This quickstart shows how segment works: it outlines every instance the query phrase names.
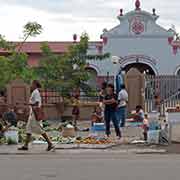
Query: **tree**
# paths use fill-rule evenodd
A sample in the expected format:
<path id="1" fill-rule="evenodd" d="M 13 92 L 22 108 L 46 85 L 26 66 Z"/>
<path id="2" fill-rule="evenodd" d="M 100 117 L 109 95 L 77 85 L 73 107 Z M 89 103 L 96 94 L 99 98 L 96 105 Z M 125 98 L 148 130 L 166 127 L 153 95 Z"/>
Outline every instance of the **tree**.
<path id="1" fill-rule="evenodd" d="M 36 22 L 29 22 L 24 26 L 23 31 L 23 40 L 19 45 L 18 52 L 20 52 L 24 44 L 27 40 L 27 39 L 31 37 L 35 37 L 41 34 L 43 29 L 41 25 Z"/>
<path id="2" fill-rule="evenodd" d="M 79 88 L 83 90 L 84 92 L 88 92 L 92 90 L 87 83 L 88 79 L 89 81 L 90 76 L 86 68 L 87 63 L 87 59 L 103 59 L 109 57 L 109 54 L 102 55 L 96 56 L 87 54 L 88 50 L 88 40 L 89 40 L 88 36 L 86 33 L 82 34 L 80 38 L 80 42 L 76 43 L 75 43 L 70 47 L 68 52 L 62 55 L 59 55 L 52 52 L 47 43 L 42 44 L 42 51 L 43 57 L 40 62 L 40 66 L 37 70 L 37 74 L 41 79 L 43 83 L 46 88 L 55 88 L 63 93 L 63 95 L 67 95 L 75 88 Z"/>
<path id="3" fill-rule="evenodd" d="M 5 86 L 8 82 L 17 78 L 21 78 L 22 79 L 26 82 L 28 82 L 37 77 L 35 75 L 34 69 L 30 68 L 28 65 L 27 59 L 28 57 L 26 53 L 21 52 L 23 46 L 26 41 L 29 37 L 34 37 L 38 35 L 42 32 L 42 26 L 35 22 L 31 23 L 31 21 L 24 26 L 23 35 L 23 41 L 18 44 L 14 44 L 6 41 L 4 37 L 1 34 L 0 37 L 0 47 L 8 52 L 8 55 L 6 56 L 1 56 L 0 59 L 0 87 L 1 89 L 5 87 Z"/>
<path id="4" fill-rule="evenodd" d="M 9 67 L 9 63 L 10 63 L 8 58 L 4 57 L 0 57 L 0 90 L 4 89 L 4 88 L 8 81 L 9 82 L 10 80 L 11 68 Z"/>

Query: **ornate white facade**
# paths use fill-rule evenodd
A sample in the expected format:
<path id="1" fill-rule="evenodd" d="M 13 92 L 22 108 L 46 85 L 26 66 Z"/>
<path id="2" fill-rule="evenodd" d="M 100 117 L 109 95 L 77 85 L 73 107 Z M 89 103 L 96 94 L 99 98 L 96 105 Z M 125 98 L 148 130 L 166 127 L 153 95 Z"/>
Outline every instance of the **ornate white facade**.
<path id="1" fill-rule="evenodd" d="M 117 56 L 119 59 L 119 64 L 113 65 L 111 58 L 101 61 L 96 61 L 90 62 L 90 67 L 94 68 L 97 72 L 98 76 L 106 76 L 108 72 L 111 77 L 121 68 L 127 71 L 132 67 L 137 67 L 140 71 L 144 70 L 148 73 L 157 75 L 168 74 L 172 75 L 177 74 L 180 68 L 180 42 L 175 40 L 174 39 L 174 32 L 171 28 L 169 31 L 157 24 L 158 16 L 155 9 L 150 13 L 142 10 L 140 6 L 140 1 L 136 0 L 135 6 L 135 10 L 129 12 L 123 15 L 123 11 L 121 8 L 118 18 L 120 20 L 120 24 L 110 30 L 104 30 L 104 31 L 101 37 L 103 41 L 102 46 L 102 53 L 109 53 L 113 56 Z"/>

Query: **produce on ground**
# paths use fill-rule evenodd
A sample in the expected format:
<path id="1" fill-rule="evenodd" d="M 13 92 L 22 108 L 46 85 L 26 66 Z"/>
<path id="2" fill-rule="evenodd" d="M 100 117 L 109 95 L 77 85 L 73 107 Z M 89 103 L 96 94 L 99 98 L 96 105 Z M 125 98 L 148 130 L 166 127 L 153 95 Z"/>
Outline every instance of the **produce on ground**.
<path id="1" fill-rule="evenodd" d="M 107 138 L 102 137 L 104 138 L 96 137 L 90 137 L 82 138 L 80 137 L 76 139 L 75 143 L 80 144 L 109 144 L 113 143 L 113 141 Z"/>
<path id="2" fill-rule="evenodd" d="M 49 126 L 45 127 L 46 130 L 49 136 L 53 142 L 60 144 L 112 144 L 113 142 L 112 140 L 102 137 L 91 136 L 87 137 L 63 137 L 60 132 L 63 128 L 70 128 L 74 127 L 72 125 L 68 123 L 63 123 L 65 124 L 61 124 L 61 126 L 57 128 L 58 127 L 53 127 Z M 26 138 L 26 130 L 23 128 L 19 128 L 18 131 L 18 135 L 19 143 L 24 143 Z M 0 139 L 0 144 L 15 144 L 11 139 L 1 138 Z M 45 141 L 43 137 L 39 136 L 33 136 L 32 139 L 32 141 L 39 141 L 43 142 Z"/>

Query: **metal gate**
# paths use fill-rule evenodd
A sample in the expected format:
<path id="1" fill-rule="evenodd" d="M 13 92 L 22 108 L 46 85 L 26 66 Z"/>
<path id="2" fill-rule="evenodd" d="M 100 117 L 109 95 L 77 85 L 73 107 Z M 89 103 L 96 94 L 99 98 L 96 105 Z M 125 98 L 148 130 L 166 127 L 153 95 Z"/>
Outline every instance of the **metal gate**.
<path id="1" fill-rule="evenodd" d="M 159 76 L 145 76 L 145 108 L 146 112 L 150 112 L 154 110 L 157 110 L 157 108 L 161 108 L 158 110 L 162 110 L 163 109 L 164 112 L 166 108 L 175 107 L 180 104 L 180 76 L 166 75 L 161 75 Z"/>

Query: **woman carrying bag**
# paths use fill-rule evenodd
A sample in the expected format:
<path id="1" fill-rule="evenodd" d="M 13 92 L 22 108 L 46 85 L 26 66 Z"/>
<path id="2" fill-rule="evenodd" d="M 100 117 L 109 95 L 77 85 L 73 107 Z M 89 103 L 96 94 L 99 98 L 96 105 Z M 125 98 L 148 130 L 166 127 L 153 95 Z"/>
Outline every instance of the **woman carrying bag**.
<path id="1" fill-rule="evenodd" d="M 26 128 L 26 134 L 27 134 L 26 138 L 25 143 L 22 147 L 18 148 L 18 150 L 22 150 L 27 151 L 29 143 L 31 140 L 32 133 L 38 134 L 42 135 L 45 140 L 47 141 L 48 145 L 47 149 L 45 150 L 49 151 L 53 149 L 54 149 L 54 147 L 49 137 L 48 137 L 41 124 L 41 121 L 44 120 L 44 114 L 42 108 L 41 96 L 39 90 L 41 88 L 41 84 L 36 80 L 35 79 L 32 83 L 31 88 L 32 93 L 30 99 L 29 103 L 30 107 L 30 111 L 28 120 Z"/>

